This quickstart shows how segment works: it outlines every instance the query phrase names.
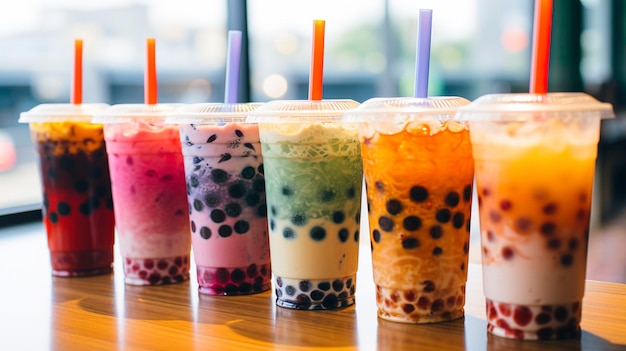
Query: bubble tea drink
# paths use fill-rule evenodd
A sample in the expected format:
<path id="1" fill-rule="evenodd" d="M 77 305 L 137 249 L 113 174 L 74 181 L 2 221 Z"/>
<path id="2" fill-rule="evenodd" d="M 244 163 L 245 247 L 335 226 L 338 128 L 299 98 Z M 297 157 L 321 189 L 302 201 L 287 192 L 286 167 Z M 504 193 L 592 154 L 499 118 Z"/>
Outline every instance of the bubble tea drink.
<path id="1" fill-rule="evenodd" d="M 43 192 L 43 219 L 47 233 L 53 276 L 85 276 L 112 272 L 114 235 L 114 214 L 111 193 L 111 186 L 102 125 L 91 124 L 92 115 L 109 107 L 105 104 L 43 104 L 21 114 L 19 121 L 30 123 L 31 136 L 39 156 L 39 166 Z"/>
<path id="2" fill-rule="evenodd" d="M 116 208 L 116 224 L 119 237 L 119 243 L 124 265 L 125 283 L 137 285 L 156 285 L 180 282 L 188 279 L 189 275 L 191 239 L 189 233 L 189 220 L 186 194 L 184 169 L 178 127 L 163 123 L 167 113 L 173 112 L 177 106 L 162 104 L 122 104 L 112 106 L 107 110 L 95 116 L 94 121 L 103 123 L 112 182 L 113 201 Z"/>
<path id="3" fill-rule="evenodd" d="M 408 323 L 427 323 L 451 320 L 463 316 L 467 275 L 470 217 L 473 175 L 473 164 L 468 127 L 452 120 L 457 107 L 469 104 L 468 100 L 456 97 L 438 97 L 424 98 L 402 97 L 398 98 L 376 98 L 366 101 L 358 108 L 346 114 L 345 119 L 352 122 L 360 122 L 359 131 L 367 197 L 373 268 L 378 314 L 383 319 Z"/>
<path id="4" fill-rule="evenodd" d="M 613 116 L 612 108 L 583 93 L 550 93 L 546 94 L 520 94 L 486 95 L 458 111 L 459 118 L 469 120 L 475 167 L 480 216 L 484 287 L 487 302 L 488 330 L 495 335 L 520 339 L 559 339 L 578 335 L 585 282 L 586 259 L 592 187 L 601 119 Z"/>
<path id="5" fill-rule="evenodd" d="M 264 162 L 269 223 L 271 260 L 278 306 L 297 309 L 331 309 L 344 307 L 354 303 L 355 283 L 358 255 L 362 176 L 362 165 L 356 127 L 340 121 L 343 112 L 358 106 L 357 102 L 350 100 L 301 101 L 272 101 L 251 113 L 249 121 L 258 122 Z"/>
<path id="6" fill-rule="evenodd" d="M 247 113 L 257 108 L 261 104 L 241 103 L 225 104 L 208 103 L 187 105 L 166 119 L 166 123 L 180 124 L 180 138 L 184 160 L 188 202 L 190 210 L 191 237 L 200 293 L 212 295 L 234 295 L 255 293 L 268 290 L 271 284 L 270 258 L 263 161 L 257 124 L 245 123 Z"/>

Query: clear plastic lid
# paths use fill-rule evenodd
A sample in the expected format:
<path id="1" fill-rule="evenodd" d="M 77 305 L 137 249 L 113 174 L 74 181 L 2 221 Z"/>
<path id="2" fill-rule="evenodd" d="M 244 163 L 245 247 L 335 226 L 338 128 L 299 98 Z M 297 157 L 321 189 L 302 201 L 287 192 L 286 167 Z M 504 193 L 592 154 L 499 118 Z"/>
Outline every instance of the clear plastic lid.
<path id="1" fill-rule="evenodd" d="M 320 122 L 332 122 L 341 121 L 344 112 L 357 108 L 360 104 L 353 100 L 348 99 L 334 100 L 329 99 L 327 100 L 278 100 L 270 101 L 249 114 L 247 121 L 251 123 L 297 123 Z"/>
<path id="2" fill-rule="evenodd" d="M 245 123 L 249 113 L 257 109 L 264 104 L 260 103 L 199 103 L 184 106 L 174 112 L 169 114 L 165 120 L 164 124 L 220 124 L 237 122 L 240 123 Z"/>
<path id="3" fill-rule="evenodd" d="M 183 104 L 116 104 L 101 112 L 95 114 L 92 122 L 104 124 L 115 124 L 128 123 L 139 120 L 150 122 L 162 122 L 170 114 L 174 112 L 183 106 Z"/>
<path id="4" fill-rule="evenodd" d="M 536 119 L 539 115 L 543 118 L 558 118 L 576 113 L 584 114 L 586 116 L 595 116 L 601 119 L 614 118 L 612 104 L 600 102 L 588 94 L 582 93 L 553 93 L 541 94 L 515 93 L 513 94 L 491 94 L 480 97 L 468 105 L 458 109 L 457 118 L 469 121 L 483 120 L 492 121 L 496 120 L 509 121 L 522 121 Z"/>
<path id="5" fill-rule="evenodd" d="M 34 107 L 30 110 L 21 113 L 18 122 L 21 123 L 29 123 L 34 122 L 38 123 L 45 122 L 64 122 L 68 121 L 91 122 L 94 115 L 97 113 L 104 111 L 110 107 L 110 105 L 102 103 L 76 104 L 66 103 L 50 104 L 41 104 Z"/>
<path id="6" fill-rule="evenodd" d="M 433 117 L 439 119 L 449 119 L 453 118 L 458 108 L 470 104 L 470 101 L 464 98 L 451 96 L 449 97 L 431 97 L 425 98 L 405 97 L 383 98 L 373 98 L 366 101 L 357 108 L 351 111 L 345 113 L 344 121 L 351 122 L 396 122 L 400 123 L 409 122 L 422 118 L 428 118 Z"/>

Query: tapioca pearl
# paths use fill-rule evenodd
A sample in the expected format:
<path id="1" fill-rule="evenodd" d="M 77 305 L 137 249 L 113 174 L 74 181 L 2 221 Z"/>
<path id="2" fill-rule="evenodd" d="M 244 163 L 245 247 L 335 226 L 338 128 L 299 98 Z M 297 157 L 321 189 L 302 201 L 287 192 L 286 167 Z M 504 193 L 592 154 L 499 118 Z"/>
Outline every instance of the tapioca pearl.
<path id="1" fill-rule="evenodd" d="M 581 221 L 585 219 L 586 219 L 587 215 L 587 210 L 583 209 L 579 209 L 576 214 L 576 218 Z"/>
<path id="2" fill-rule="evenodd" d="M 337 308 L 338 304 L 338 299 L 337 295 L 333 294 L 330 294 L 323 298 L 322 305 L 324 308 L 331 309 Z"/>
<path id="3" fill-rule="evenodd" d="M 239 204 L 235 202 L 231 202 L 224 207 L 224 211 L 225 211 L 227 216 L 230 217 L 237 217 L 241 214 L 242 210 L 240 205 Z"/>
<path id="4" fill-rule="evenodd" d="M 283 186 L 281 190 L 282 195 L 287 196 L 292 196 L 294 192 L 293 191 L 289 186 Z"/>
<path id="5" fill-rule="evenodd" d="M 198 187 L 200 183 L 197 177 L 195 176 L 190 176 L 189 178 L 189 182 L 190 186 L 194 188 Z"/>
<path id="6" fill-rule="evenodd" d="M 407 303 L 402 305 L 402 311 L 406 314 L 410 314 L 415 311 L 415 306 L 413 304 L 409 304 Z"/>
<path id="7" fill-rule="evenodd" d="M 325 295 L 325 293 L 319 290 L 313 290 L 310 295 L 312 300 L 317 301 L 319 301 L 323 299 Z"/>
<path id="8" fill-rule="evenodd" d="M 541 234 L 547 237 L 551 236 L 555 233 L 556 229 L 556 224 L 552 222 L 545 222 L 541 224 L 539 229 Z"/>
<path id="9" fill-rule="evenodd" d="M 312 287 L 312 285 L 310 281 L 308 280 L 301 280 L 298 285 L 301 292 L 308 292 Z"/>
<path id="10" fill-rule="evenodd" d="M 178 272 L 179 268 L 176 266 L 171 266 L 168 270 L 168 274 L 171 276 L 175 276 Z"/>
<path id="11" fill-rule="evenodd" d="M 393 230 L 394 224 L 392 219 L 388 217 L 384 216 L 380 216 L 382 217 L 379 217 L 378 222 L 379 226 L 383 231 L 390 232 Z"/>
<path id="12" fill-rule="evenodd" d="M 309 308 L 311 304 L 311 300 L 310 297 L 305 294 L 298 294 L 300 295 L 296 296 L 296 303 L 301 306 L 302 306 L 303 309 L 307 309 Z"/>
<path id="13" fill-rule="evenodd" d="M 420 229 L 422 225 L 422 222 L 420 218 L 416 216 L 409 216 L 403 219 L 403 227 L 408 231 L 415 231 Z"/>
<path id="14" fill-rule="evenodd" d="M 92 213 L 92 209 L 88 202 L 84 202 L 86 203 L 81 203 L 79 206 L 79 212 L 82 214 L 87 216 L 91 214 Z"/>
<path id="15" fill-rule="evenodd" d="M 245 196 L 245 198 L 244 198 L 247 205 L 253 207 L 258 205 L 261 199 L 259 193 L 253 191 L 249 191 Z"/>
<path id="16" fill-rule="evenodd" d="M 463 249 L 464 254 L 468 254 L 469 252 L 469 242 L 466 241 L 464 244 Z"/>
<path id="17" fill-rule="evenodd" d="M 354 242 L 358 243 L 359 241 L 360 234 L 359 230 L 355 230 L 355 231 L 353 235 Z"/>
<path id="18" fill-rule="evenodd" d="M 435 256 L 439 256 L 443 254 L 443 250 L 442 248 L 437 246 L 438 247 L 435 247 L 432 251 L 432 255 Z"/>
<path id="19" fill-rule="evenodd" d="M 436 213 L 435 217 L 438 222 L 444 224 L 450 221 L 451 217 L 451 213 L 449 209 L 445 208 L 443 209 L 439 209 Z"/>
<path id="20" fill-rule="evenodd" d="M 55 212 L 50 212 L 48 216 L 49 220 L 51 223 L 56 224 L 58 222 L 59 218 L 58 214 Z"/>
<path id="21" fill-rule="evenodd" d="M 502 255 L 503 259 L 508 260 L 510 260 L 514 258 L 515 254 L 514 250 L 510 247 L 508 246 L 506 246 L 502 248 Z"/>
<path id="22" fill-rule="evenodd" d="M 275 230 L 276 226 L 276 224 L 274 220 L 272 218 L 269 223 L 270 230 L 273 230 L 271 231 Z"/>
<path id="23" fill-rule="evenodd" d="M 553 239 L 549 239 L 547 243 L 547 247 L 552 250 L 556 250 L 560 249 L 561 245 L 561 240 L 557 238 L 551 238 Z"/>
<path id="24" fill-rule="evenodd" d="M 409 290 L 404 292 L 404 298 L 406 301 L 413 302 L 415 301 L 417 297 L 415 292 L 411 290 Z"/>
<path id="25" fill-rule="evenodd" d="M 197 211 L 199 212 L 203 210 L 204 206 L 201 200 L 198 199 L 194 199 L 193 204 L 193 208 Z"/>
<path id="26" fill-rule="evenodd" d="M 408 250 L 417 248 L 420 246 L 420 242 L 419 239 L 410 237 L 408 238 L 404 238 L 401 243 L 403 248 Z"/>
<path id="27" fill-rule="evenodd" d="M 446 205 L 452 208 L 456 207 L 460 201 L 460 197 L 458 193 L 454 191 L 452 191 L 447 194 L 444 201 Z"/>
<path id="28" fill-rule="evenodd" d="M 385 188 L 385 184 L 381 181 L 376 181 L 375 184 L 376 189 L 380 192 L 384 192 Z"/>
<path id="29" fill-rule="evenodd" d="M 326 281 L 325 281 L 318 283 L 318 284 L 317 288 L 322 291 L 326 291 L 330 290 L 331 286 L 330 282 Z"/>
<path id="30" fill-rule="evenodd" d="M 282 234 L 285 239 L 290 240 L 294 239 L 295 237 L 295 231 L 292 229 L 288 227 L 285 227 L 283 230 Z"/>
<path id="31" fill-rule="evenodd" d="M 230 237 L 232 234 L 233 229 L 230 226 L 226 225 L 221 225 L 218 229 L 218 235 L 221 237 Z"/>
<path id="32" fill-rule="evenodd" d="M 215 209 L 211 211 L 210 216 L 211 220 L 216 223 L 221 223 L 225 221 L 226 217 L 226 216 L 225 212 L 219 209 Z"/>
<path id="33" fill-rule="evenodd" d="M 229 153 L 223 153 L 218 161 L 218 163 L 226 162 L 232 158 L 232 155 Z"/>
<path id="34" fill-rule="evenodd" d="M 350 233 L 349 233 L 348 229 L 344 228 L 342 228 L 341 230 L 340 228 L 338 235 L 340 242 L 344 243 L 345 242 L 346 242 L 348 238 Z"/>
<path id="35" fill-rule="evenodd" d="M 267 217 L 267 208 L 266 204 L 262 204 L 257 207 L 257 216 L 262 217 L 262 218 Z"/>
<path id="36" fill-rule="evenodd" d="M 492 222 L 497 223 L 501 221 L 502 217 L 500 213 L 498 211 L 494 210 L 490 210 L 489 213 L 489 218 Z"/>
<path id="37" fill-rule="evenodd" d="M 379 243 L 381 238 L 381 233 L 376 228 L 372 233 L 372 237 L 374 241 L 374 242 Z"/>
<path id="38" fill-rule="evenodd" d="M 347 189 L 346 193 L 346 197 L 349 199 L 353 199 L 356 195 L 356 189 L 353 187 L 351 187 Z"/>
<path id="39" fill-rule="evenodd" d="M 439 225 L 435 225 L 430 228 L 429 233 L 431 237 L 432 238 L 436 240 L 437 239 L 441 238 L 443 234 L 443 228 Z"/>
<path id="40" fill-rule="evenodd" d="M 71 213 L 71 209 L 70 205 L 66 202 L 59 202 L 57 205 L 57 210 L 60 215 L 66 216 L 70 214 Z"/>
<path id="41" fill-rule="evenodd" d="M 228 285 L 224 286 L 224 294 L 227 295 L 233 295 L 237 293 L 238 289 L 238 288 L 236 285 L 232 284 L 226 284 Z"/>
<path id="42" fill-rule="evenodd" d="M 321 241 L 325 239 L 326 235 L 326 230 L 323 228 L 319 226 L 315 226 L 311 229 L 309 234 L 311 239 L 315 241 Z"/>
<path id="43" fill-rule="evenodd" d="M 246 276 L 246 275 L 243 270 L 239 269 L 235 269 L 231 272 L 230 277 L 231 281 L 235 283 L 240 283 L 244 281 Z"/>
<path id="44" fill-rule="evenodd" d="M 386 209 L 388 213 L 392 215 L 396 215 L 400 213 L 402 210 L 402 206 L 401 202 L 395 199 L 391 199 L 386 202 Z"/>
<path id="45" fill-rule="evenodd" d="M 491 242 L 495 241 L 495 235 L 492 230 L 487 230 L 486 233 L 486 237 L 489 242 Z"/>
<path id="46" fill-rule="evenodd" d="M 226 182 L 228 180 L 229 176 L 227 172 L 221 169 L 216 168 L 211 170 L 211 179 L 214 183 L 218 184 L 222 184 Z"/>
<path id="47" fill-rule="evenodd" d="M 353 282 L 352 278 L 348 278 L 345 283 L 347 289 L 348 288 L 352 288 L 353 286 Z"/>
<path id="48" fill-rule="evenodd" d="M 371 206 L 372 200 L 368 198 L 367 201 L 367 212 L 370 213 L 371 213 Z"/>
<path id="49" fill-rule="evenodd" d="M 545 327 L 538 330 L 537 331 L 537 339 L 540 340 L 551 340 L 553 336 L 554 332 L 554 329 L 550 327 Z"/>
<path id="50" fill-rule="evenodd" d="M 356 223 L 359 224 L 360 222 L 361 216 L 361 212 L 359 209 L 355 215 L 355 219 L 354 217 Z"/>
<path id="51" fill-rule="evenodd" d="M 469 184 L 465 186 L 463 190 L 463 199 L 465 202 L 469 202 L 471 200 L 472 192 L 472 186 L 473 185 Z"/>
<path id="52" fill-rule="evenodd" d="M 565 267 L 568 267 L 572 265 L 573 263 L 573 256 L 570 254 L 565 254 L 561 256 L 560 261 L 561 265 Z"/>
<path id="53" fill-rule="evenodd" d="M 434 282 L 433 282 L 429 280 L 426 280 L 422 282 L 422 285 L 424 285 L 423 290 L 426 292 L 431 292 L 435 291 L 435 287 L 436 289 Z"/>
<path id="54" fill-rule="evenodd" d="M 239 234 L 244 234 L 248 232 L 250 227 L 249 222 L 248 222 L 244 220 L 238 220 L 234 225 L 234 231 Z"/>
<path id="55" fill-rule="evenodd" d="M 74 182 L 73 187 L 76 191 L 80 193 L 84 193 L 87 192 L 88 188 L 88 182 L 84 180 L 81 180 Z"/>
<path id="56" fill-rule="evenodd" d="M 452 218 L 452 223 L 454 228 L 458 229 L 462 228 L 465 224 L 465 217 L 463 213 L 461 212 L 456 212 Z"/>
<path id="57" fill-rule="evenodd" d="M 556 338 L 559 339 L 564 339 L 573 337 L 579 334 L 580 331 L 577 319 L 573 318 L 568 321 L 568 323 L 564 326 L 560 327 L 556 329 Z"/>
<path id="58" fill-rule="evenodd" d="M 334 290 L 338 292 L 342 290 L 343 290 L 344 286 L 344 282 L 340 279 L 336 279 L 332 282 L 332 286 Z"/>
<path id="59" fill-rule="evenodd" d="M 335 194 L 333 190 L 329 189 L 325 189 L 321 191 L 318 196 L 320 201 L 326 203 L 324 202 L 329 202 L 333 200 L 335 198 Z"/>
<path id="60" fill-rule="evenodd" d="M 564 306 L 560 306 L 556 308 L 554 312 L 554 318 L 556 321 L 563 322 L 569 317 L 569 313 L 567 309 L 568 308 L 562 307 Z"/>
<path id="61" fill-rule="evenodd" d="M 291 222 L 296 226 L 303 226 L 307 223 L 307 219 L 305 214 L 302 212 L 297 212 L 293 214 L 291 218 Z"/>
<path id="62" fill-rule="evenodd" d="M 114 207 L 113 203 L 112 196 L 107 196 L 106 201 L 106 205 L 105 205 L 107 209 L 113 209 Z"/>
<path id="63" fill-rule="evenodd" d="M 159 260 L 157 263 L 157 269 L 161 270 L 161 271 L 166 269 L 168 265 L 167 261 L 163 260 Z"/>
<path id="64" fill-rule="evenodd" d="M 277 297 L 278 298 L 280 299 L 281 298 L 283 294 L 281 289 L 277 288 L 275 289 L 275 293 Z"/>
<path id="65" fill-rule="evenodd" d="M 149 275 L 147 281 L 148 279 L 149 283 L 153 285 L 158 283 L 162 278 L 162 277 L 159 273 L 155 272 Z"/>
<path id="66" fill-rule="evenodd" d="M 245 179 L 252 179 L 256 173 L 255 168 L 250 166 L 248 166 L 243 168 L 240 174 L 241 177 Z"/>
<path id="67" fill-rule="evenodd" d="M 529 219 L 525 217 L 519 217 L 515 220 L 514 225 L 515 229 L 520 232 L 524 233 L 530 231 L 532 227 L 532 221 Z"/>
<path id="68" fill-rule="evenodd" d="M 449 308 L 451 308 L 455 306 L 456 298 L 455 296 L 449 296 L 446 300 L 446 306 Z"/>
<path id="69" fill-rule="evenodd" d="M 246 192 L 246 187 L 244 183 L 239 181 L 238 181 L 236 182 L 235 182 L 229 186 L 228 191 L 229 195 L 233 198 L 243 198 Z"/>
<path id="70" fill-rule="evenodd" d="M 523 327 L 529 324 L 533 319 L 533 314 L 529 307 L 523 306 L 517 306 L 513 311 L 513 319 L 517 325 Z"/>
<path id="71" fill-rule="evenodd" d="M 236 136 L 240 138 L 244 136 L 244 133 L 241 131 L 237 129 L 237 130 L 234 131 Z"/>
<path id="72" fill-rule="evenodd" d="M 549 313 L 543 312 L 540 313 L 536 315 L 534 320 L 537 325 L 544 325 L 550 323 L 552 319 L 552 317 Z"/>
<path id="73" fill-rule="evenodd" d="M 546 215 L 551 215 L 555 213 L 557 209 L 557 204 L 553 202 L 552 202 L 545 204 L 542 208 L 542 212 Z"/>
<path id="74" fill-rule="evenodd" d="M 431 305 L 431 311 L 436 313 L 442 311 L 445 307 L 445 303 L 443 299 L 437 299 L 433 301 Z"/>
<path id="75" fill-rule="evenodd" d="M 341 224 L 345 219 L 345 215 L 343 211 L 335 211 L 332 215 L 332 219 L 334 223 L 339 224 Z"/>
<path id="76" fill-rule="evenodd" d="M 418 299 L 417 305 L 419 309 L 426 310 L 430 308 L 430 299 L 424 296 L 423 296 Z"/>
<path id="77" fill-rule="evenodd" d="M 428 197 L 428 191 L 425 187 L 417 185 L 411 188 L 409 192 L 410 197 L 412 201 L 420 203 L 425 201 Z"/>
<path id="78" fill-rule="evenodd" d="M 578 239 L 574 238 L 570 238 L 568 242 L 568 247 L 570 251 L 574 251 L 579 247 L 579 243 Z"/>
<path id="79" fill-rule="evenodd" d="M 174 260 L 174 264 L 179 267 L 182 267 L 183 263 L 183 261 L 181 257 L 176 257 Z"/>
<path id="80" fill-rule="evenodd" d="M 225 284 L 229 281 L 230 277 L 228 270 L 225 268 L 218 268 L 215 272 L 215 277 L 216 281 L 220 284 Z"/>
<path id="81" fill-rule="evenodd" d="M 505 212 L 511 210 L 512 207 L 513 209 L 513 204 L 510 200 L 506 199 L 501 199 L 499 205 L 500 209 Z"/>
<path id="82" fill-rule="evenodd" d="M 257 265 L 253 263 L 254 264 L 249 265 L 246 270 L 246 274 L 249 278 L 253 278 L 257 276 L 258 274 L 258 269 Z"/>

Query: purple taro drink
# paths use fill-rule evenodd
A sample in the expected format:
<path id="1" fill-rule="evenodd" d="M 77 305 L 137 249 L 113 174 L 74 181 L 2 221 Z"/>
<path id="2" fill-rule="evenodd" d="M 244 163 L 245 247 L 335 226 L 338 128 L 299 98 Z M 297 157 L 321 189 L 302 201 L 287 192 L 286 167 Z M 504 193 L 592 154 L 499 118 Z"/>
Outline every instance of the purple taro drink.
<path id="1" fill-rule="evenodd" d="M 256 109 L 260 104 L 242 104 L 199 104 L 187 106 L 169 116 L 165 123 L 180 123 L 180 138 L 184 160 L 190 218 L 192 244 L 200 293 L 211 295 L 235 295 L 256 293 L 270 289 L 271 275 L 264 173 L 258 126 L 245 122 L 247 112 Z"/>
<path id="2" fill-rule="evenodd" d="M 184 169 L 177 127 L 163 124 L 165 113 L 174 111 L 175 105 L 137 105 L 114 105 L 108 110 L 96 116 L 94 120 L 106 124 L 104 129 L 112 183 L 113 201 L 116 208 L 116 224 L 118 232 L 120 248 L 124 261 L 125 283 L 136 285 L 157 285 L 181 282 L 188 279 L 190 263 L 189 257 L 191 242 L 189 235 L 189 220 L 185 188 Z"/>

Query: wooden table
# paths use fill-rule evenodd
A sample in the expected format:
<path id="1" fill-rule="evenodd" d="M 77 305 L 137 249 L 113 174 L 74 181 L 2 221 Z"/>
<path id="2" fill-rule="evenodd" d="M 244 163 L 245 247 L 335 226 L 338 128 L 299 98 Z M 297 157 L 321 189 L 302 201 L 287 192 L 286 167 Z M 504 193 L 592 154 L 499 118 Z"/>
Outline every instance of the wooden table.
<path id="1" fill-rule="evenodd" d="M 198 295 L 194 271 L 189 282 L 170 286 L 142 287 L 125 285 L 118 255 L 114 274 L 84 278 L 59 278 L 51 276 L 44 232 L 41 223 L 0 229 L 0 350 L 188 350 L 366 350 L 626 350 L 626 285 L 588 281 L 583 307 L 582 337 L 564 341 L 536 342 L 508 340 L 487 334 L 480 265 L 470 264 L 465 318 L 450 322 L 428 325 L 407 325 L 377 319 L 368 242 L 362 244 L 358 277 L 356 305 L 339 311 L 296 311 L 275 307 L 273 294 L 269 292 L 249 296 L 217 297 Z"/>

